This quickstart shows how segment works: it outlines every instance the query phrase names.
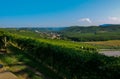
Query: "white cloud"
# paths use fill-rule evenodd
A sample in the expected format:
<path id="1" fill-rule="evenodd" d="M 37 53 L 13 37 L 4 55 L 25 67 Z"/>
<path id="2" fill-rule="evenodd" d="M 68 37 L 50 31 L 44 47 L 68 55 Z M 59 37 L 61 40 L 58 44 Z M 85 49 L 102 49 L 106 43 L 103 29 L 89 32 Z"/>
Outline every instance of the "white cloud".
<path id="1" fill-rule="evenodd" d="M 93 22 L 89 19 L 91 18 L 84 18 L 77 20 L 80 22 L 86 22 L 91 23 Z"/>
<path id="2" fill-rule="evenodd" d="M 118 21 L 119 23 L 120 19 L 120 18 L 116 17 L 108 17 L 109 20 L 114 21 Z"/>

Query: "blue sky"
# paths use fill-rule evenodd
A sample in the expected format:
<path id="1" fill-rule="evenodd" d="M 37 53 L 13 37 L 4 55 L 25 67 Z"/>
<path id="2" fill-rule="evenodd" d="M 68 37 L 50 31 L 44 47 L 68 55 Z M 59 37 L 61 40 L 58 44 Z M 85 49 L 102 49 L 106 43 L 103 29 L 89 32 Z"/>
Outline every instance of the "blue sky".
<path id="1" fill-rule="evenodd" d="M 86 25 L 96 25 L 109 23 L 112 24 L 120 24 L 120 0 L 0 0 L 0 27 L 12 27 L 10 26 L 17 27 L 39 27 L 53 27 L 51 26 L 57 27 L 64 26 L 81 25 L 79 26 Z"/>

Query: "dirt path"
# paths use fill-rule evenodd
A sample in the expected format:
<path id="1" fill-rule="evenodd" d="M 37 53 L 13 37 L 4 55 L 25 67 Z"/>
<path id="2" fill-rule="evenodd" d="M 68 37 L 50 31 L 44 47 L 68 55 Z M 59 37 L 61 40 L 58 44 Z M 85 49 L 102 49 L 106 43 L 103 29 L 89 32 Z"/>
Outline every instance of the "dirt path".
<path id="1" fill-rule="evenodd" d="M 13 73 L 9 72 L 1 72 L 0 75 L 0 79 L 18 79 Z"/>
<path id="2" fill-rule="evenodd" d="M 30 71 L 34 74 L 36 75 L 34 76 L 39 76 L 41 78 L 34 78 L 37 79 L 52 79 L 47 76 L 43 74 L 45 73 L 43 73 L 40 71 L 39 71 L 35 68 L 29 65 L 27 65 L 25 61 L 21 61 L 20 64 L 18 61 L 18 65 L 16 63 L 16 66 L 20 66 L 21 64 L 21 66 L 25 66 L 26 70 L 25 68 L 25 72 L 23 69 L 22 71 L 17 73 L 18 75 L 19 73 L 22 74 L 24 76 L 23 72 L 24 73 L 30 73 L 29 71 Z M 9 51 L 13 53 L 14 56 L 14 53 L 18 53 L 19 51 L 19 53 L 23 53 L 23 51 L 16 46 L 15 45 L 11 45 L 12 49 Z M 23 79 L 33 79 L 27 76 L 27 77 Z M 30 61 L 31 63 L 35 61 Z M 31 76 L 30 74 L 29 76 Z M 18 52 L 16 52 L 16 51 L 17 51 Z M 30 59 L 29 58 L 29 60 L 30 60 Z M 27 72 L 26 71 L 27 69 Z M 15 74 L 16 74 L 16 73 L 15 72 Z"/>

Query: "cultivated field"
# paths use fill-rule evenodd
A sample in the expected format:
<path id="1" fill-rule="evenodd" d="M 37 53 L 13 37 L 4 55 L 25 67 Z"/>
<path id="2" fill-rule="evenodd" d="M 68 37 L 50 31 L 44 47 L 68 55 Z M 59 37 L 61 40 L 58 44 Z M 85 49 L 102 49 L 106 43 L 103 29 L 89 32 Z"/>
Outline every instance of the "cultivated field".
<path id="1" fill-rule="evenodd" d="M 108 41 L 104 41 L 92 42 L 87 42 L 85 43 L 91 44 L 97 47 L 97 48 L 104 49 L 120 49 L 120 40 L 110 40 Z"/>

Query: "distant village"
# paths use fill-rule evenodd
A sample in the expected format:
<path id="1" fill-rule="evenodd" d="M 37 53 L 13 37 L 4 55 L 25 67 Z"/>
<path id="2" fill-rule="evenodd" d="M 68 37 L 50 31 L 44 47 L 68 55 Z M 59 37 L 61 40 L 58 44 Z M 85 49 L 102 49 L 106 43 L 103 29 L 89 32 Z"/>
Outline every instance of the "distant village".
<path id="1" fill-rule="evenodd" d="M 35 30 L 35 32 L 40 34 L 41 37 L 45 38 L 56 39 L 60 39 L 61 35 L 60 37 L 60 34 L 53 32 L 41 32 L 37 30 Z"/>

